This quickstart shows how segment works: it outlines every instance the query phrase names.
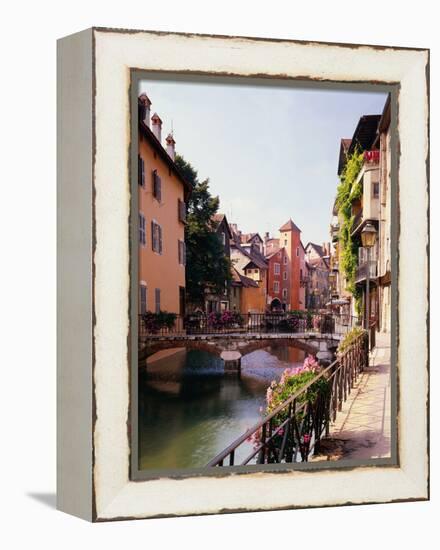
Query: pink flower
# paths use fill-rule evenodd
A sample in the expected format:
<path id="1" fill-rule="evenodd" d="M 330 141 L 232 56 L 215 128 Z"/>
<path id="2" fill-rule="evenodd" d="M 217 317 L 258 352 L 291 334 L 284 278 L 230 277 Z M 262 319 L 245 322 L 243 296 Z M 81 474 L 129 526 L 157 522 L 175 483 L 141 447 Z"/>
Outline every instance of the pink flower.
<path id="1" fill-rule="evenodd" d="M 270 404 L 272 400 L 273 396 L 273 392 L 272 388 L 269 387 L 267 390 L 266 395 L 266 400 L 268 404 Z"/>

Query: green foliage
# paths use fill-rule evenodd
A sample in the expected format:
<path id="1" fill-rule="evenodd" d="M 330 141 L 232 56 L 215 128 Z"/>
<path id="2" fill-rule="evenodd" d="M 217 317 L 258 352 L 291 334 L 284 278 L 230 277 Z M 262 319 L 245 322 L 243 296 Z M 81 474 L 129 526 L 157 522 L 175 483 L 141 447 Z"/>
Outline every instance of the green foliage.
<path id="1" fill-rule="evenodd" d="M 273 397 L 271 402 L 266 411 L 268 415 L 281 404 L 318 376 L 317 371 L 305 371 L 290 377 L 286 377 L 285 381 L 282 385 L 278 385 L 276 389 L 273 393 Z M 297 402 L 301 403 L 307 400 L 313 402 L 321 391 L 327 391 L 328 387 L 328 380 L 322 376 L 297 398 Z"/>
<path id="2" fill-rule="evenodd" d="M 225 283 L 229 285 L 231 278 L 231 271 L 230 260 L 225 255 L 223 245 L 214 230 L 213 217 L 217 212 L 219 207 L 219 198 L 211 195 L 209 188 L 209 179 L 200 182 L 196 171 L 191 164 L 185 161 L 183 157 L 177 155 L 175 161 L 178 167 L 192 186 L 192 192 L 187 204 L 187 221 L 185 229 L 186 255 L 186 290 L 189 302 L 199 306 L 203 306 L 206 293 L 219 294 L 224 293 Z"/>
<path id="3" fill-rule="evenodd" d="M 355 327 L 346 333 L 344 337 L 340 342 L 338 346 L 338 353 L 341 354 L 345 352 L 348 348 L 354 344 L 359 337 L 366 335 L 366 331 L 360 327 Z"/>
<path id="4" fill-rule="evenodd" d="M 341 270 L 347 281 L 347 290 L 352 293 L 356 301 L 356 307 L 358 308 L 360 303 L 358 293 L 355 284 L 355 275 L 358 262 L 358 244 L 354 242 L 351 237 L 351 232 L 353 228 L 354 218 L 352 215 L 352 206 L 354 202 L 362 197 L 362 185 L 356 181 L 363 164 L 363 154 L 357 147 L 353 154 L 348 158 L 344 169 L 340 177 L 340 183 L 337 190 L 336 204 L 340 215 L 342 219 L 339 237 L 339 243 L 341 254 Z"/>

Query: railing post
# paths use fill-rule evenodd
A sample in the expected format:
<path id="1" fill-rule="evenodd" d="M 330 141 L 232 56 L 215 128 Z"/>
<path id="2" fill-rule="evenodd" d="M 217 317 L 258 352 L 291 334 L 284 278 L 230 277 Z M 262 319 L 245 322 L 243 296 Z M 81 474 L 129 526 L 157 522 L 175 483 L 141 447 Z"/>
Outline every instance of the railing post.
<path id="1" fill-rule="evenodd" d="M 260 444 L 261 442 L 262 446 L 262 447 L 259 454 L 258 460 L 258 464 L 264 464 L 265 462 L 266 447 L 265 449 L 266 441 L 266 422 L 265 422 L 262 427 Z"/>

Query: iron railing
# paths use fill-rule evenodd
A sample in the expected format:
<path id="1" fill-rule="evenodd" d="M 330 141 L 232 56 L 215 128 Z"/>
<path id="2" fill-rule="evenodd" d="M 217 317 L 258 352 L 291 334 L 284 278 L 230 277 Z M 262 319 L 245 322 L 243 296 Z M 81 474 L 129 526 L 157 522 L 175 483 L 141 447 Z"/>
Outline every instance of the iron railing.
<path id="1" fill-rule="evenodd" d="M 343 334 L 358 324 L 358 318 L 350 315 L 323 313 L 313 313 L 309 311 L 302 312 L 283 313 L 254 313 L 240 314 L 236 312 L 227 312 L 223 314 L 190 314 L 186 316 L 174 315 L 162 318 L 149 314 L 139 315 L 139 339 L 144 340 L 152 336 L 200 335 L 250 333 L 308 333 L 331 334 Z"/>
<path id="2" fill-rule="evenodd" d="M 329 435 L 330 422 L 335 421 L 337 412 L 341 410 L 358 376 L 368 364 L 368 336 L 365 331 L 357 337 L 347 350 L 330 365 L 303 387 L 276 408 L 268 415 L 238 438 L 208 463 L 207 467 L 214 467 L 254 464 L 305 462 L 319 449 L 319 444 L 322 438 Z M 236 458 L 239 449 L 249 441 L 253 442 L 253 450 L 237 463 Z"/>

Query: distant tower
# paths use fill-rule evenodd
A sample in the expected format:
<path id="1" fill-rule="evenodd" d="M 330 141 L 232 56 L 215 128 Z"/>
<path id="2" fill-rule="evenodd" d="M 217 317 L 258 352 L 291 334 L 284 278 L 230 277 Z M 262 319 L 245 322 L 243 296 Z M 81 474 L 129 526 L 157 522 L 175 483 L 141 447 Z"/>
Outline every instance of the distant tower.
<path id="1" fill-rule="evenodd" d="M 142 120 L 146 126 L 150 127 L 150 112 L 151 102 L 147 95 L 148 94 L 142 93 L 139 97 L 142 106 L 141 117 Z"/>
<path id="2" fill-rule="evenodd" d="M 287 269 L 287 282 L 286 286 L 287 290 L 287 307 L 291 310 L 302 309 L 305 305 L 300 303 L 300 280 L 301 258 L 301 231 L 294 223 L 291 218 L 279 229 L 280 235 L 280 248 L 285 247 L 287 258 L 287 265 L 282 266 L 282 272 Z"/>

